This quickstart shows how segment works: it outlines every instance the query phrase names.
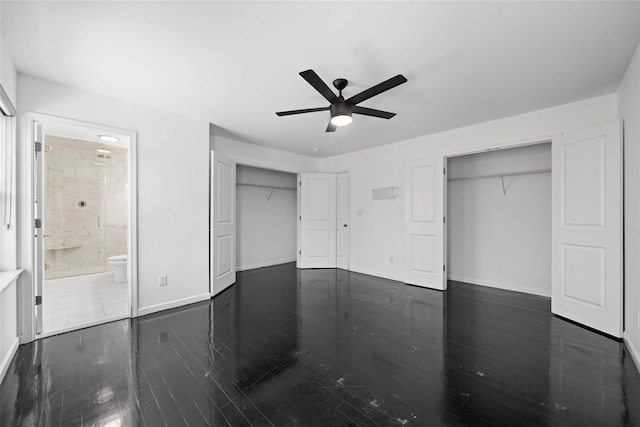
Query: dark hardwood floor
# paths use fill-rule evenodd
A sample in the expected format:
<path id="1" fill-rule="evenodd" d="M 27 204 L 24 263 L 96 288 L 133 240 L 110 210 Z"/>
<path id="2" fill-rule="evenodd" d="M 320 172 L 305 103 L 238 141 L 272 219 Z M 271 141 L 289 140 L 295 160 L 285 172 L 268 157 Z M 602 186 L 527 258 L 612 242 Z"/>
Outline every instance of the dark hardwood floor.
<path id="1" fill-rule="evenodd" d="M 623 344 L 550 315 L 550 299 L 453 282 L 445 293 L 340 270 L 296 270 L 293 263 L 239 273 L 237 283 L 213 300 L 132 320 L 120 321 L 48 338 L 21 347 L 1 385 L 1 426 L 203 426 L 207 425 L 302 426 L 544 426 L 548 425 L 603 426 L 640 426 L 640 376 Z"/>

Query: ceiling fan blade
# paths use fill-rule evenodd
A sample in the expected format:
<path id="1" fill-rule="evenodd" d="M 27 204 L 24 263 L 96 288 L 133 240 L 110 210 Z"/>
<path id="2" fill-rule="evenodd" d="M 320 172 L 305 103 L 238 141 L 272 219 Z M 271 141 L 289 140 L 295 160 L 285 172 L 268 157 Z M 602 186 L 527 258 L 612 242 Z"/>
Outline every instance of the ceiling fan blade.
<path id="1" fill-rule="evenodd" d="M 380 110 L 374 109 L 358 106 L 353 106 L 353 113 L 375 117 L 387 119 L 394 117 L 397 114 Z"/>
<path id="2" fill-rule="evenodd" d="M 294 110 L 279 112 L 275 113 L 279 116 L 283 116 L 299 114 L 306 113 L 321 111 L 326 111 L 330 109 L 330 107 L 321 107 L 317 108 L 303 109 L 298 110 Z"/>
<path id="3" fill-rule="evenodd" d="M 357 104 L 386 91 L 406 82 L 408 81 L 403 75 L 399 74 L 383 82 L 355 95 L 345 101 L 353 105 Z"/>
<path id="4" fill-rule="evenodd" d="M 335 132 L 337 127 L 336 125 L 335 125 L 330 121 L 326 129 L 326 132 Z"/>
<path id="5" fill-rule="evenodd" d="M 313 70 L 309 69 L 298 73 L 311 85 L 326 99 L 331 103 L 336 102 L 338 98 L 335 94 L 320 78 Z"/>

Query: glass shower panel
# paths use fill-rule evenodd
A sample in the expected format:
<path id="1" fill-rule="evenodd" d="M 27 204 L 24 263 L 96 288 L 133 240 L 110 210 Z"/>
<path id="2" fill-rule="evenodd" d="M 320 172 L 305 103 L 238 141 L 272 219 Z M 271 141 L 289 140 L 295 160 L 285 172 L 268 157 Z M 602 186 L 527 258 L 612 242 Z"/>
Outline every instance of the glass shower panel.
<path id="1" fill-rule="evenodd" d="M 51 279 L 104 272 L 106 263 L 105 242 L 105 183 L 106 163 L 109 159 L 104 144 L 69 138 L 47 135 L 45 141 L 44 214 L 45 242 L 45 279 Z"/>
<path id="2" fill-rule="evenodd" d="M 127 255 L 128 199 L 128 152 L 127 148 L 114 145 L 105 145 L 106 150 L 109 151 L 105 166 L 105 219 L 104 223 L 105 231 L 105 247 L 106 257 Z M 111 266 L 107 265 L 107 270 L 113 270 Z"/>

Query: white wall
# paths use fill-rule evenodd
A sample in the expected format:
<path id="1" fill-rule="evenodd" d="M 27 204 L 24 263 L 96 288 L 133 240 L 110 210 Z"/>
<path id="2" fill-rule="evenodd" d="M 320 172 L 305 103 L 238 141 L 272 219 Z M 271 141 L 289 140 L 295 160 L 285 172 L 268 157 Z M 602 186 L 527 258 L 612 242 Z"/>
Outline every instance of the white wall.
<path id="1" fill-rule="evenodd" d="M 195 301 L 209 298 L 208 246 L 209 234 L 209 124 L 207 123 L 81 91 L 21 74 L 17 77 L 20 112 L 34 112 L 136 131 L 138 148 L 138 264 L 139 314 L 144 314 Z M 158 287 L 159 275 L 168 275 L 168 286 Z"/>
<path id="2" fill-rule="evenodd" d="M 0 81 L 4 89 L 16 108 L 17 108 L 17 71 L 5 43 L 0 38 Z"/>
<path id="3" fill-rule="evenodd" d="M 618 93 L 618 108 L 619 116 L 623 119 L 624 133 L 624 194 L 625 272 L 625 328 L 624 337 L 628 347 L 631 351 L 637 366 L 640 371 L 640 317 L 640 167 L 640 45 L 639 45 L 622 81 Z"/>
<path id="4" fill-rule="evenodd" d="M 295 189 L 286 190 L 247 186 L 237 186 L 236 203 L 236 242 L 236 266 L 238 271 L 296 261 L 296 194 L 296 174 L 238 165 L 236 183 L 254 184 Z"/>
<path id="5" fill-rule="evenodd" d="M 19 340 L 17 330 L 17 300 L 16 275 L 6 272 L 0 272 L 0 381 L 2 380 L 17 349 Z"/>
<path id="6" fill-rule="evenodd" d="M 547 296 L 551 296 L 551 173 L 532 175 L 504 177 L 505 195 L 501 178 L 448 181 L 447 194 L 448 207 L 447 212 L 448 248 L 447 269 L 448 279 Z M 540 144 L 449 158 L 447 163 L 448 179 L 470 177 L 522 171 L 547 170 L 551 168 L 551 143 Z"/>
<path id="7" fill-rule="evenodd" d="M 3 117 L 0 113 L 0 189 L 1 193 L 0 198 L 0 245 L 0 381 L 1 381 L 17 349 L 18 343 L 17 314 L 17 300 L 18 290 L 15 274 L 1 272 L 16 269 L 17 261 L 17 235 L 18 219 L 16 215 L 16 144 L 15 135 L 16 119 Z M 17 71 L 3 41 L 0 37 L 0 83 L 16 108 L 18 107 L 17 98 Z M 4 228 L 5 211 L 11 215 L 10 228 Z M 0 3 L 0 15 L 2 9 Z"/>
<path id="8" fill-rule="evenodd" d="M 478 150 L 491 146 L 506 146 L 522 140 L 547 140 L 550 135 L 584 128 L 616 119 L 616 95 L 612 94 L 525 114 L 431 135 L 321 160 L 320 169 L 324 172 L 349 170 L 351 182 L 351 270 L 398 280 L 403 280 L 404 246 L 404 173 L 407 162 L 414 159 L 456 154 Z M 400 195 L 396 200 L 380 201 L 371 201 L 371 189 L 389 186 L 400 187 Z M 394 257 L 391 264 L 389 256 Z"/>
<path id="9" fill-rule="evenodd" d="M 211 124 L 210 146 L 212 150 L 219 151 L 238 163 L 246 165 L 294 173 L 305 172 L 317 172 L 319 167 L 319 161 L 313 158 L 292 153 L 282 151 L 228 138 L 215 134 L 215 127 Z"/>

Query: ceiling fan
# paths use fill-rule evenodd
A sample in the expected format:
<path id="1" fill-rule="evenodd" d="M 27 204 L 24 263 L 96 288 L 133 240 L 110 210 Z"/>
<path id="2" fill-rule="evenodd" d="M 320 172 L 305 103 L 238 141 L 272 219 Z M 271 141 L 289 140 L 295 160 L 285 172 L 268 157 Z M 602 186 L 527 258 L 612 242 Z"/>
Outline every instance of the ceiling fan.
<path id="1" fill-rule="evenodd" d="M 309 69 L 298 73 L 325 98 L 330 102 L 330 106 L 324 107 L 285 111 L 275 113 L 279 116 L 283 116 L 314 112 L 330 110 L 331 118 L 325 132 L 334 132 L 337 126 L 343 126 L 351 123 L 353 113 L 375 117 L 389 119 L 397 114 L 384 111 L 358 106 L 358 104 L 408 81 L 403 75 L 399 74 L 387 80 L 357 94 L 345 100 L 342 94 L 342 90 L 348 85 L 347 79 L 339 78 L 333 81 L 333 85 L 339 92 L 338 96 L 327 86 L 313 70 Z"/>

